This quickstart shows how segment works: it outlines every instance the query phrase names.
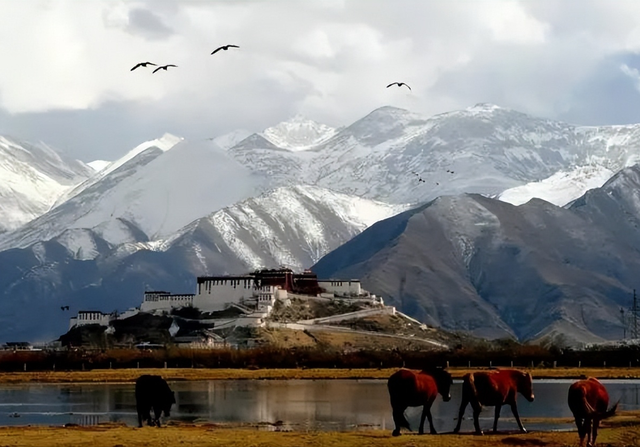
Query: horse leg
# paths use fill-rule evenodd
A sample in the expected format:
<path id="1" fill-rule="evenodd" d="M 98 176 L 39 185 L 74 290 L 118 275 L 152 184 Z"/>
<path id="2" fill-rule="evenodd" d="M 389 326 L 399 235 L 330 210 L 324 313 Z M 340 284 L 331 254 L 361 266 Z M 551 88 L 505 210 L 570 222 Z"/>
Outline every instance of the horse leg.
<path id="1" fill-rule="evenodd" d="M 495 412 L 493 428 L 493 432 L 495 433 L 497 432 L 497 428 L 498 418 L 499 420 L 502 405 L 501 404 L 495 406 Z"/>
<path id="2" fill-rule="evenodd" d="M 578 429 L 578 431 L 580 443 L 579 442 L 580 447 L 583 447 L 584 443 L 584 439 L 586 434 L 584 430 L 584 419 L 577 417 L 575 417 L 575 422 Z"/>
<path id="3" fill-rule="evenodd" d="M 153 408 L 154 414 L 155 419 L 154 420 L 156 426 L 159 427 L 161 426 L 160 418 L 162 413 L 162 411 L 161 407 L 158 406 Z"/>
<path id="4" fill-rule="evenodd" d="M 149 406 L 145 405 L 140 407 L 138 411 L 138 415 L 139 427 L 143 427 L 143 421 L 147 421 L 147 425 L 151 425 L 151 418 L 150 413 L 151 409 Z"/>
<path id="5" fill-rule="evenodd" d="M 591 447 L 592 446 L 591 442 L 592 432 L 591 434 L 592 428 L 592 422 L 591 418 L 587 417 L 584 422 L 584 432 L 586 433 L 587 441 L 587 447 Z"/>
<path id="6" fill-rule="evenodd" d="M 407 406 L 401 406 L 397 404 L 392 406 L 393 410 L 393 419 L 395 424 L 395 428 L 392 433 L 393 436 L 399 436 L 401 427 L 405 427 L 409 430 L 411 430 L 409 424 L 404 415 L 404 412 Z"/>
<path id="7" fill-rule="evenodd" d="M 591 445 L 594 446 L 596 445 L 596 440 L 598 432 L 599 424 L 600 420 L 596 418 L 593 421 L 592 433 L 593 433 Z"/>
<path id="8" fill-rule="evenodd" d="M 454 433 L 458 433 L 461 427 L 461 423 L 466 407 L 469 402 L 468 398 L 467 398 L 463 395 L 458 415 L 458 418 L 456 426 L 454 430 Z"/>
<path id="9" fill-rule="evenodd" d="M 430 434 L 437 434 L 437 433 L 433 424 L 433 420 L 432 415 L 430 409 L 433 401 L 426 403 L 423 407 L 423 412 L 422 410 L 420 425 L 419 430 L 419 434 L 424 434 L 424 427 L 425 417 L 428 418 L 430 429 Z"/>
<path id="10" fill-rule="evenodd" d="M 514 403 L 510 404 L 512 412 L 520 429 L 522 433 L 527 433 L 527 431 L 524 427 L 520 419 L 519 414 L 517 409 L 517 405 L 514 401 Z"/>
<path id="11" fill-rule="evenodd" d="M 478 435 L 482 435 L 484 434 L 479 425 L 479 415 L 481 411 L 481 406 L 479 402 L 472 402 L 474 424 L 475 430 L 475 434 Z"/>

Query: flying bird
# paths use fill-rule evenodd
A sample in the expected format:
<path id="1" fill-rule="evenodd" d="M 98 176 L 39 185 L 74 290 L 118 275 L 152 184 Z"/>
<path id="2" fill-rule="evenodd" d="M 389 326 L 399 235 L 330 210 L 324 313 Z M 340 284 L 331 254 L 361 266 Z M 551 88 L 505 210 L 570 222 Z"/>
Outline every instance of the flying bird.
<path id="1" fill-rule="evenodd" d="M 130 71 L 132 71 L 138 68 L 139 67 L 146 67 L 147 65 L 151 65 L 155 66 L 158 65 L 150 62 L 143 62 L 135 65 Z"/>
<path id="2" fill-rule="evenodd" d="M 387 86 L 387 88 L 391 87 L 393 85 L 397 85 L 398 87 L 405 86 L 410 90 L 411 90 L 411 87 L 407 84 L 403 82 L 393 82 Z"/>
<path id="3" fill-rule="evenodd" d="M 152 73 L 154 73 L 161 69 L 165 70 L 166 71 L 168 67 L 177 67 L 177 65 L 167 64 L 169 65 L 160 66 L 153 71 Z"/>
<path id="4" fill-rule="evenodd" d="M 221 50 L 227 51 L 230 48 L 240 48 L 239 46 L 230 44 L 231 45 L 226 45 L 219 47 L 212 52 L 211 55 L 212 55 Z"/>

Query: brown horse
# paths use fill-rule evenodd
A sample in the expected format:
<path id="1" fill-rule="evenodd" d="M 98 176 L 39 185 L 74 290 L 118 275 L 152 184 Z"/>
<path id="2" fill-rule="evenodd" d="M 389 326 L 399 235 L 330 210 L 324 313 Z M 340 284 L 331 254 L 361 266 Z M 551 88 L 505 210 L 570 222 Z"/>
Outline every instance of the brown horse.
<path id="1" fill-rule="evenodd" d="M 458 434 L 467 404 L 472 404 L 475 432 L 479 435 L 484 434 L 479 426 L 478 416 L 483 406 L 495 406 L 495 415 L 493 427 L 493 432 L 497 432 L 497 424 L 502 406 L 506 404 L 510 406 L 521 432 L 527 432 L 520 421 L 516 401 L 518 391 L 531 403 L 534 399 L 532 387 L 532 378 L 530 374 L 516 370 L 504 369 L 469 373 L 464 376 L 463 380 L 462 399 L 456 427 L 453 432 Z"/>
<path id="2" fill-rule="evenodd" d="M 584 438 L 587 437 L 587 446 L 595 446 L 599 422 L 603 419 L 613 416 L 617 409 L 618 403 L 608 410 L 609 397 L 605 387 L 595 378 L 591 377 L 585 380 L 581 380 L 574 383 L 570 386 L 568 394 L 568 404 L 574 416 L 578 431 L 581 447 L 584 445 Z"/>
<path id="3" fill-rule="evenodd" d="M 423 434 L 425 418 L 427 416 L 430 426 L 430 434 L 436 434 L 430 409 L 439 392 L 445 402 L 451 400 L 450 387 L 452 381 L 450 373 L 442 368 L 435 368 L 417 373 L 407 369 L 400 369 L 389 377 L 387 386 L 389 391 L 395 426 L 395 430 L 392 432 L 393 436 L 399 436 L 401 427 L 411 430 L 409 423 L 403 414 L 407 407 L 423 406 L 418 434 Z"/>

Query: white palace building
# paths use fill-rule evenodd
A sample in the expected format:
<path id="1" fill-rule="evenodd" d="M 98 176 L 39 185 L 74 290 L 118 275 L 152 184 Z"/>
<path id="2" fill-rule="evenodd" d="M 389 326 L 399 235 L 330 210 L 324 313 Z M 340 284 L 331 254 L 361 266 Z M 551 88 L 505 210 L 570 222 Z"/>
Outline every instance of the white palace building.
<path id="1" fill-rule="evenodd" d="M 235 306 L 246 312 L 246 317 L 237 322 L 237 325 L 261 325 L 264 318 L 268 316 L 277 300 L 286 300 L 289 293 L 327 298 L 364 298 L 382 303 L 381 298 L 371 295 L 362 289 L 359 280 L 318 280 L 315 274 L 308 270 L 297 274 L 289 269 L 274 269 L 270 270 L 259 270 L 248 274 L 236 276 L 218 276 L 198 277 L 196 294 L 174 294 L 164 291 L 147 291 L 139 308 L 132 308 L 120 314 L 107 314 L 97 311 L 79 311 L 77 316 L 70 319 L 70 329 L 76 326 L 92 324 L 108 326 L 112 320 L 129 318 L 139 312 L 154 313 L 168 312 L 174 309 L 185 307 L 193 307 L 204 313 L 213 313 Z"/>

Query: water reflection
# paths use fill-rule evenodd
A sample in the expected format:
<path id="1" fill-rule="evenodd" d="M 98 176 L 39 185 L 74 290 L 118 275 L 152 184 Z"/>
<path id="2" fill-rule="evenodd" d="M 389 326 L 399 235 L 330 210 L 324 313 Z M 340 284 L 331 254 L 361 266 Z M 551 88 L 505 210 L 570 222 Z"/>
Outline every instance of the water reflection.
<path id="1" fill-rule="evenodd" d="M 385 380 L 281 380 L 237 381 L 218 381 L 174 382 L 170 384 L 177 397 L 170 421 L 207 422 L 237 424 L 252 424 L 268 429 L 319 430 L 354 430 L 391 429 L 393 425 Z M 133 426 L 137 424 L 133 384 L 28 384 L 12 385 L 0 385 L 0 425 L 59 425 L 68 424 L 93 425 L 103 422 L 118 422 Z M 520 396 L 518 401 L 521 418 L 572 417 L 566 403 L 567 390 L 573 380 L 534 381 L 536 402 L 530 403 Z M 451 388 L 452 400 L 446 404 L 439 396 L 432 408 L 435 427 L 440 432 L 452 431 L 461 396 L 461 383 L 457 380 Z M 620 399 L 621 409 L 640 409 L 640 381 L 628 380 L 604 380 L 613 402 Z M 545 423 L 537 420 L 525 421 L 525 426 L 531 430 L 572 429 L 571 424 Z M 503 408 L 499 424 L 499 430 L 516 430 L 517 426 L 509 408 Z M 490 407 L 481 413 L 480 424 L 485 429 L 491 428 L 494 408 Z M 405 414 L 413 427 L 417 430 L 421 408 L 408 408 Z M 471 409 L 468 408 L 462 426 L 464 432 L 472 431 Z"/>

